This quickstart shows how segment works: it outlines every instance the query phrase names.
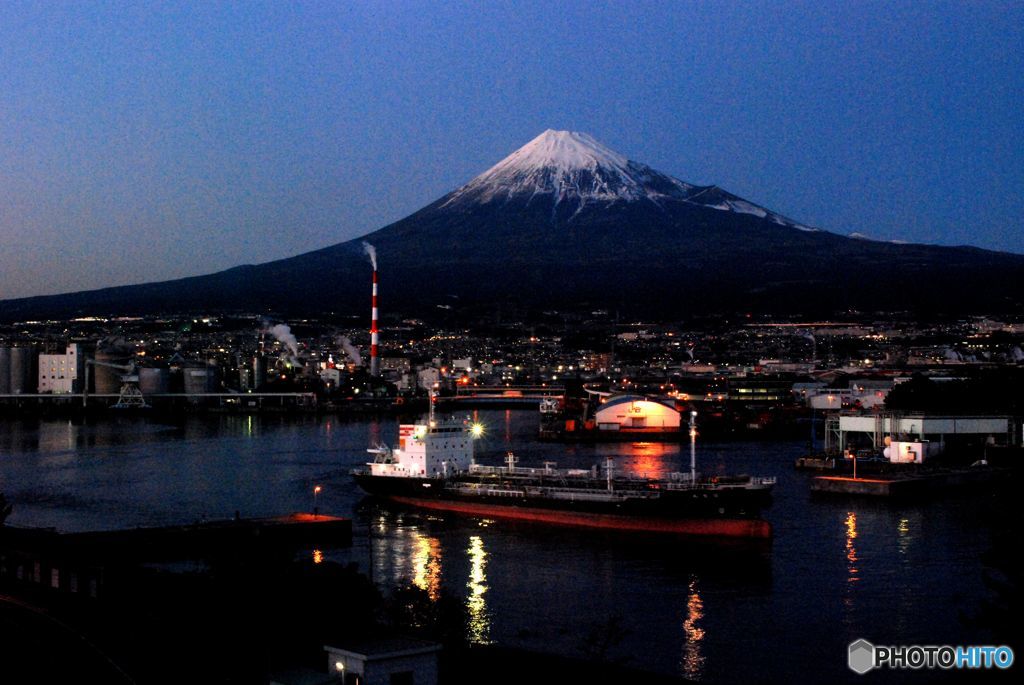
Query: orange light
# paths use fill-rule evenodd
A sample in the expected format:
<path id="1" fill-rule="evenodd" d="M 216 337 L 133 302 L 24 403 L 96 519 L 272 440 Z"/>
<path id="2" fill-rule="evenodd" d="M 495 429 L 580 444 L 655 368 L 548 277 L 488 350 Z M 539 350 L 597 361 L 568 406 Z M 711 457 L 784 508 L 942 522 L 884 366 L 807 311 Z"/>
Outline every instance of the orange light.
<path id="1" fill-rule="evenodd" d="M 323 555 L 322 551 L 318 549 L 313 549 L 312 557 L 314 564 L 319 564 L 323 562 Z"/>
<path id="2" fill-rule="evenodd" d="M 317 484 L 314 488 L 314 492 L 315 494 L 319 494 L 322 490 L 322 486 L 318 485 Z"/>

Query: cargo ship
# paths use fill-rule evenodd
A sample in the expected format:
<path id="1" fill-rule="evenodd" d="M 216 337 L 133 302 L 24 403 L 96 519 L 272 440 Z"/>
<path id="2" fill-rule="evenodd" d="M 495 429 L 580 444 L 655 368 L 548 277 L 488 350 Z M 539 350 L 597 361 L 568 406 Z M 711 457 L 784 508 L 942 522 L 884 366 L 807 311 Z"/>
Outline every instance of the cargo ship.
<path id="1" fill-rule="evenodd" d="M 508 452 L 504 466 L 487 466 L 475 463 L 474 442 L 482 427 L 468 421 L 436 420 L 432 410 L 427 423 L 400 425 L 398 447 L 371 447 L 372 461 L 352 473 L 359 486 L 369 494 L 414 507 L 496 519 L 514 519 L 548 524 L 611 530 L 702 536 L 766 539 L 771 537 L 771 525 L 758 516 L 770 503 L 775 479 L 744 476 L 701 477 L 695 470 L 693 443 L 696 432 L 691 415 L 691 470 L 687 473 L 672 473 L 660 478 L 642 478 L 616 473 L 611 457 L 603 468 L 561 469 L 547 461 L 542 468 L 519 467 L 514 453 Z"/>

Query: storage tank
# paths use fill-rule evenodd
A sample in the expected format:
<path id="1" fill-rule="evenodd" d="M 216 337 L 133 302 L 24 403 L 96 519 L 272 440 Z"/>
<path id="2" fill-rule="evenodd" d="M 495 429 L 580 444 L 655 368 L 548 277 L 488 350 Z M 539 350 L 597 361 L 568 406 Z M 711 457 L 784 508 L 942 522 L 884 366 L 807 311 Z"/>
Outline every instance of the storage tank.
<path id="1" fill-rule="evenodd" d="M 204 366 L 202 367 L 187 367 L 183 369 L 184 381 L 184 391 L 188 394 L 199 394 L 215 392 L 217 384 L 217 368 L 213 366 Z"/>
<path id="2" fill-rule="evenodd" d="M 10 394 L 10 348 L 0 347 L 0 395 Z"/>
<path id="3" fill-rule="evenodd" d="M 10 394 L 29 394 L 36 392 L 36 382 L 34 370 L 35 353 L 31 348 L 19 347 L 10 349 Z"/>
<path id="4" fill-rule="evenodd" d="M 96 364 L 93 368 L 94 394 L 118 394 L 122 385 L 121 378 L 123 371 Z M 123 353 L 104 350 L 96 350 L 95 361 L 127 366 L 130 358 Z"/>
<path id="5" fill-rule="evenodd" d="M 266 357 L 261 354 L 258 354 L 253 357 L 253 387 L 259 389 L 266 381 Z"/>
<path id="6" fill-rule="evenodd" d="M 144 367 L 138 369 L 139 379 L 139 388 L 144 396 L 155 394 L 164 394 L 170 392 L 170 374 L 169 369 L 157 367 Z"/>

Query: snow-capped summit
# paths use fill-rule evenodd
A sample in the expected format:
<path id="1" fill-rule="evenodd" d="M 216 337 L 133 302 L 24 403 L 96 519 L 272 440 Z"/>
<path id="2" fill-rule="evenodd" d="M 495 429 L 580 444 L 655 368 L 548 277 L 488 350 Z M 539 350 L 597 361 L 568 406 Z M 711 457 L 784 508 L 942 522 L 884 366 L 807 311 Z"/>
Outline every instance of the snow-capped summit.
<path id="1" fill-rule="evenodd" d="M 628 173 L 629 160 L 600 143 L 586 133 L 548 129 L 493 167 L 484 176 L 510 168 L 535 168 L 552 167 L 568 171 L 581 168 L 595 168 L 599 166 L 618 169 L 623 173 Z"/>
<path id="2" fill-rule="evenodd" d="M 693 190 L 693 186 L 658 172 L 643 164 L 632 161 L 601 144 L 588 134 L 549 129 L 449 196 L 445 204 L 469 201 L 480 203 L 503 202 L 523 198 L 529 201 L 538 196 L 552 196 L 556 205 L 569 202 L 581 206 L 590 202 L 604 202 L 650 200 L 656 202 L 665 197 L 684 199 Z"/>
<path id="3" fill-rule="evenodd" d="M 645 164 L 631 160 L 605 146 L 586 133 L 549 129 L 445 198 L 440 207 L 454 207 L 466 204 L 506 204 L 515 200 L 531 205 L 536 202 L 552 202 L 552 219 L 558 217 L 570 221 L 586 206 L 621 202 L 628 203 L 647 201 L 661 207 L 667 202 L 677 201 L 735 213 L 748 214 L 767 219 L 777 224 L 814 231 L 714 186 L 696 186 L 655 170 Z"/>

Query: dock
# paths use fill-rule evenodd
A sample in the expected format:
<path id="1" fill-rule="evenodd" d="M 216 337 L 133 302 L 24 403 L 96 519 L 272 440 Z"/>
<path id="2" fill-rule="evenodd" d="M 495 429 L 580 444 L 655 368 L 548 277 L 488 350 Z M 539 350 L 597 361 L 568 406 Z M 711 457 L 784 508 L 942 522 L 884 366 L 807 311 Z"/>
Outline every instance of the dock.
<path id="1" fill-rule="evenodd" d="M 122 560 L 164 560 L 201 556 L 208 551 L 254 544 L 287 546 L 314 543 L 335 546 L 346 546 L 351 543 L 352 527 L 350 519 L 315 513 L 295 513 L 276 517 L 258 518 L 240 518 L 198 522 L 191 524 L 71 533 L 61 533 L 53 529 L 8 527 L 0 528 L 0 547 L 55 551 L 70 555 Z"/>
<path id="2" fill-rule="evenodd" d="M 308 545 L 320 548 L 336 548 L 350 546 L 352 536 L 351 520 L 317 513 L 297 513 L 278 517 L 223 520 L 171 526 L 73 533 L 63 533 L 51 528 L 0 526 L 0 588 L 35 587 L 66 595 L 77 594 L 94 598 L 136 587 L 136 581 L 145 565 L 204 560 L 214 557 L 247 558 L 272 556 Z"/>
<path id="3" fill-rule="evenodd" d="M 905 498 L 926 496 L 944 491 L 955 490 L 994 483 L 1008 472 L 1004 469 L 982 468 L 942 471 L 904 476 L 855 478 L 850 476 L 818 476 L 811 480 L 811 492 L 834 495 L 864 496 L 880 498 Z"/>

